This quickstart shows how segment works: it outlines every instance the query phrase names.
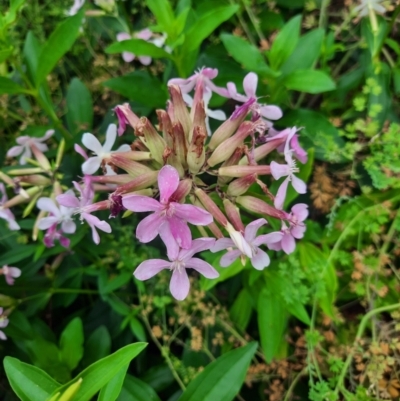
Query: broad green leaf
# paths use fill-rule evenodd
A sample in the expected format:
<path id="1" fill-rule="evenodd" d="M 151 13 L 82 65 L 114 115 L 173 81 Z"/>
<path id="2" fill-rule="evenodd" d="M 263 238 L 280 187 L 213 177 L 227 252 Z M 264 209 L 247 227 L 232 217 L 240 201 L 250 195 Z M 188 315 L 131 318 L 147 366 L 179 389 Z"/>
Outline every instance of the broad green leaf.
<path id="1" fill-rule="evenodd" d="M 20 245 L 13 247 L 15 248 L 2 254 L 0 258 L 0 265 L 2 266 L 7 264 L 11 265 L 24 259 L 29 257 L 30 256 L 34 253 L 36 249 L 36 245 Z"/>
<path id="2" fill-rule="evenodd" d="M 121 393 L 117 400 L 118 401 L 161 401 L 151 386 L 139 379 L 127 374 L 125 379 Z"/>
<path id="3" fill-rule="evenodd" d="M 319 57 L 321 52 L 321 49 L 324 37 L 324 30 L 320 28 L 311 31 L 307 33 L 299 39 L 296 47 L 294 50 L 283 64 L 280 70 L 286 75 L 296 70 L 301 70 L 313 68 Z"/>
<path id="4" fill-rule="evenodd" d="M 286 305 L 286 307 L 289 313 L 304 323 L 308 325 L 312 324 L 311 323 L 311 320 L 309 315 L 304 305 L 298 302 L 297 303 L 293 303 L 288 305 Z"/>
<path id="5" fill-rule="evenodd" d="M 250 71 L 263 74 L 266 76 L 275 77 L 279 76 L 279 73 L 274 71 L 270 69 L 260 51 L 246 40 L 240 37 L 225 33 L 220 36 L 223 43 L 229 54 L 240 64 L 246 69 Z"/>
<path id="6" fill-rule="evenodd" d="M 286 326 L 287 318 L 286 306 L 284 304 L 279 292 L 279 288 L 275 287 L 272 277 L 267 279 L 267 288 L 264 288 L 259 295 L 257 307 L 258 325 L 262 347 L 267 363 L 271 362 L 273 358 L 277 356 L 284 340 L 284 334 Z"/>
<path id="7" fill-rule="evenodd" d="M 136 71 L 130 74 L 116 78 L 113 78 L 103 83 L 103 85 L 109 88 L 131 100 L 135 100 L 144 105 L 153 108 L 164 107 L 168 96 L 165 86 L 156 78 L 149 75 L 148 71 Z"/>
<path id="8" fill-rule="evenodd" d="M 230 18 L 238 11 L 239 7 L 238 5 L 231 5 L 227 6 L 220 6 L 209 12 L 202 15 L 185 34 L 185 42 L 184 47 L 189 51 L 193 51 L 198 49 L 203 41 L 205 39 L 220 25 L 224 22 Z"/>
<path id="9" fill-rule="evenodd" d="M 0 63 L 2 63 L 8 59 L 11 55 L 13 51 L 13 50 L 12 46 L 11 48 L 1 49 L 0 52 Z"/>
<path id="10" fill-rule="evenodd" d="M 60 385 L 60 384 L 53 380 L 47 373 L 36 367 L 22 362 L 15 358 L 8 356 L 6 356 L 4 360 L 4 366 L 6 374 L 11 386 L 14 391 L 22 401 L 46 401 L 50 396 Z"/>
<path id="11" fill-rule="evenodd" d="M 232 322 L 243 331 L 245 330 L 248 324 L 251 317 L 253 306 L 252 298 L 247 289 L 243 288 L 238 295 L 235 300 L 229 312 Z"/>
<path id="12" fill-rule="evenodd" d="M 238 393 L 243 383 L 252 358 L 257 348 L 257 343 L 253 342 L 245 346 L 231 351 L 223 355 L 211 363 L 199 374 L 195 378 L 188 386 L 178 401 L 232 401 Z"/>
<path id="13" fill-rule="evenodd" d="M 132 276 L 132 272 L 120 272 L 117 276 L 109 277 L 107 272 L 104 268 L 99 275 L 99 289 L 101 294 L 107 294 L 121 287 L 126 284 L 130 280 Z"/>
<path id="14" fill-rule="evenodd" d="M 94 363 L 84 370 L 68 383 L 58 389 L 53 393 L 64 391 L 79 379 L 82 378 L 82 383 L 77 393 L 74 398 L 74 401 L 90 401 L 92 397 L 114 377 L 117 373 L 143 350 L 147 345 L 147 343 L 136 343 L 125 346 L 116 352 Z"/>
<path id="15" fill-rule="evenodd" d="M 138 340 L 143 342 L 146 341 L 146 332 L 142 324 L 137 318 L 133 317 L 131 317 L 129 321 L 129 325 L 131 330 L 134 335 Z"/>
<path id="16" fill-rule="evenodd" d="M 24 59 L 27 65 L 28 74 L 33 84 L 36 75 L 37 67 L 41 50 L 41 46 L 38 40 L 35 36 L 32 31 L 29 31 L 26 37 L 23 50 Z"/>
<path id="17" fill-rule="evenodd" d="M 117 372 L 115 376 L 101 389 L 98 399 L 98 401 L 115 401 L 118 397 L 120 395 L 121 391 L 129 364 L 122 367 L 119 372 Z"/>
<path id="18" fill-rule="evenodd" d="M 72 320 L 68 324 L 61 334 L 60 341 L 60 355 L 62 360 L 64 361 L 71 371 L 76 368 L 83 355 L 83 347 L 84 337 L 82 321 L 78 316 Z"/>
<path id="19" fill-rule="evenodd" d="M 244 268 L 243 264 L 242 264 L 240 259 L 236 260 L 233 264 L 226 268 L 220 267 L 219 262 L 224 252 L 219 252 L 215 258 L 214 254 L 213 260 L 208 262 L 219 272 L 219 277 L 215 279 L 210 280 L 205 278 L 201 275 L 200 284 L 202 290 L 207 291 L 214 287 L 217 283 L 222 282 L 240 273 Z"/>
<path id="20" fill-rule="evenodd" d="M 54 68 L 59 60 L 63 57 L 66 52 L 70 50 L 79 34 L 79 30 L 81 26 L 83 18 L 83 10 L 82 10 L 74 16 L 66 18 L 61 24 L 60 23 L 52 33 L 42 48 L 39 58 L 35 81 L 37 88 L 45 80 L 47 76 Z"/>
<path id="21" fill-rule="evenodd" d="M 92 332 L 88 338 L 85 343 L 84 350 L 84 355 L 82 363 L 83 366 L 86 367 L 91 364 L 100 359 L 105 357 L 110 354 L 111 346 L 111 338 L 109 332 L 105 326 L 100 326 Z"/>
<path id="22" fill-rule="evenodd" d="M 153 44 L 142 39 L 130 39 L 119 42 L 116 42 L 112 44 L 105 49 L 106 53 L 112 54 L 125 52 L 129 52 L 133 53 L 137 56 L 149 56 L 153 58 L 171 58 L 171 55 L 161 48 Z"/>
<path id="23" fill-rule="evenodd" d="M 311 70 L 297 70 L 286 76 L 282 83 L 285 87 L 290 90 L 295 90 L 307 93 L 316 94 L 334 90 L 336 86 L 335 82 L 325 73 L 321 71 Z"/>
<path id="24" fill-rule="evenodd" d="M 66 117 L 68 129 L 74 135 L 82 131 L 90 131 L 93 123 L 93 104 L 91 94 L 82 81 L 77 78 L 73 78 L 69 86 L 66 97 L 67 110 Z"/>
<path id="25" fill-rule="evenodd" d="M 17 18 L 17 14 L 19 10 L 24 4 L 26 0 L 10 0 L 10 7 L 7 13 L 5 14 L 3 22 L 5 27 L 15 22 Z"/>
<path id="26" fill-rule="evenodd" d="M 159 28 L 170 36 L 171 33 L 173 33 L 174 17 L 173 10 L 172 10 L 170 1 L 166 0 L 146 0 L 147 5 L 156 18 Z"/>
<path id="27" fill-rule="evenodd" d="M 27 90 L 15 82 L 8 78 L 4 77 L 0 77 L 0 95 L 5 94 L 12 94 L 25 93 L 28 91 Z"/>
<path id="28" fill-rule="evenodd" d="M 301 20 L 302 16 L 298 15 L 287 22 L 277 35 L 274 41 L 268 54 L 269 59 L 272 69 L 278 70 L 281 66 L 288 58 L 292 53 L 296 47 L 297 43 L 299 39 L 300 33 Z"/>

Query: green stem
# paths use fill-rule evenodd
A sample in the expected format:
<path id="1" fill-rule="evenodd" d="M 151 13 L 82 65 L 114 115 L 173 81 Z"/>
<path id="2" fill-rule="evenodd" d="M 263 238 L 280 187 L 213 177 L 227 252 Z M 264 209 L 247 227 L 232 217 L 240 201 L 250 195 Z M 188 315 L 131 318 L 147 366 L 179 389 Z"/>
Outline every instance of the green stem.
<path id="1" fill-rule="evenodd" d="M 307 367 L 305 367 L 299 372 L 291 383 L 286 393 L 285 397 L 283 401 L 289 401 L 291 394 L 300 379 L 307 371 Z"/>
<path id="2" fill-rule="evenodd" d="M 347 371 L 352 361 L 354 355 L 356 343 L 361 339 L 364 332 L 366 328 L 368 321 L 376 315 L 384 312 L 388 312 L 393 310 L 400 309 L 400 303 L 384 306 L 370 311 L 363 317 L 361 321 L 351 350 L 346 360 L 334 391 L 337 396 L 339 392 L 344 390 L 347 391 L 344 387 L 344 380 L 346 376 Z"/>
<path id="3" fill-rule="evenodd" d="M 319 19 L 319 28 L 325 28 L 327 20 L 327 9 L 330 3 L 330 0 L 322 0 L 321 9 Z"/>
<path id="4" fill-rule="evenodd" d="M 266 39 L 261 30 L 259 27 L 259 23 L 251 8 L 252 7 L 249 7 L 246 0 L 243 0 L 243 3 L 247 13 L 251 21 L 258 36 L 261 41 L 265 41 Z"/>

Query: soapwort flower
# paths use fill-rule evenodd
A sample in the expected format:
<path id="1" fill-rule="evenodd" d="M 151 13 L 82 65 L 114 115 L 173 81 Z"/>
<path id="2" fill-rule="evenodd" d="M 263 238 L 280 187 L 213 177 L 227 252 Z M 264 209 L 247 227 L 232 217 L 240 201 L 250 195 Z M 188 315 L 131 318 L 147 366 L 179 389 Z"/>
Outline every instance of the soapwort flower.
<path id="1" fill-rule="evenodd" d="M 0 218 L 5 220 L 7 223 L 10 230 L 18 230 L 21 228 L 15 220 L 15 216 L 14 215 L 9 208 L 2 208 L 2 206 L 6 203 L 8 199 L 4 184 L 0 182 Z"/>
<path id="2" fill-rule="evenodd" d="M 0 275 L 4 275 L 6 281 L 8 285 L 13 285 L 15 280 L 13 279 L 20 277 L 21 275 L 21 271 L 20 269 L 16 267 L 12 267 L 7 265 L 4 265 L 0 270 Z M 0 313 L 1 315 L 1 311 Z"/>
<path id="3" fill-rule="evenodd" d="M 210 264 L 198 258 L 193 258 L 194 254 L 210 249 L 215 243 L 215 238 L 201 238 L 193 240 L 189 248 L 187 249 L 180 248 L 172 234 L 169 224 L 164 222 L 159 229 L 159 233 L 161 238 L 165 244 L 167 249 L 167 254 L 169 261 L 158 259 L 152 259 L 142 262 L 134 272 L 134 276 L 139 280 L 146 280 L 152 277 L 164 269 L 170 269 L 172 273 L 170 284 L 170 290 L 172 295 L 178 300 L 182 300 L 186 298 L 190 289 L 190 281 L 186 269 L 190 268 L 196 270 L 205 277 L 211 279 L 217 278 L 219 274 Z"/>
<path id="4" fill-rule="evenodd" d="M 0 307 L 0 328 L 4 328 L 8 325 L 9 321 L 6 316 L 3 315 L 4 311 L 2 307 Z M 3 331 L 1 329 L 0 332 L 0 339 L 2 340 L 6 340 L 7 338 Z"/>

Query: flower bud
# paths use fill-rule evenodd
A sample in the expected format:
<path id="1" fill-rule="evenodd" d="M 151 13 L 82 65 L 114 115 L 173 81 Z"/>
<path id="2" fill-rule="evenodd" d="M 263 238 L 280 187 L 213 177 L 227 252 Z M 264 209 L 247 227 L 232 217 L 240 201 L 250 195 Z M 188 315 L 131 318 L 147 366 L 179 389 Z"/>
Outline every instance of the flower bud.
<path id="1" fill-rule="evenodd" d="M 20 175 L 25 175 L 41 173 L 43 172 L 43 169 L 38 167 L 32 167 L 34 168 L 29 168 L 13 169 L 8 171 L 8 174 L 11 175 L 15 176 Z M 4 178 L 5 175 L 7 177 L 4 173 L 0 172 L 0 178 L 4 181 L 8 183 L 10 185 L 14 185 Z M 11 178 L 8 179 L 12 181 Z"/>
<path id="2" fill-rule="evenodd" d="M 251 185 L 256 182 L 257 176 L 256 174 L 250 174 L 232 181 L 229 185 L 227 189 L 227 194 L 230 196 L 238 196 L 242 195 L 247 192 Z"/>
<path id="3" fill-rule="evenodd" d="M 195 105 L 193 103 L 192 111 L 194 111 L 193 120 L 193 129 L 190 134 L 189 139 L 189 141 L 192 141 L 192 138 L 195 127 L 199 127 L 203 128 L 205 133 L 207 133 L 206 119 L 206 115 L 204 105 L 204 101 L 202 100 Z"/>
<path id="4" fill-rule="evenodd" d="M 122 169 L 128 173 L 132 177 L 136 177 L 142 174 L 153 171 L 148 167 L 138 162 L 129 159 L 123 156 L 124 152 L 118 152 L 114 153 L 111 153 L 110 158 L 106 161 L 111 161 L 111 164 L 116 166 Z"/>
<path id="5" fill-rule="evenodd" d="M 114 108 L 114 112 L 116 113 L 118 120 L 119 125 L 118 130 L 118 135 L 121 136 L 125 130 L 126 128 L 126 124 L 128 124 L 134 129 L 136 129 L 136 126 L 139 121 L 139 117 L 134 113 L 132 111 L 128 103 L 124 103 L 123 105 L 119 105 Z"/>
<path id="6" fill-rule="evenodd" d="M 41 187 L 37 186 L 36 186 L 28 188 L 25 192 L 24 190 L 25 194 L 21 194 L 17 195 L 6 202 L 2 205 L 0 206 L 0 210 L 10 208 L 14 206 L 22 203 L 25 202 L 30 199 L 35 195 L 41 190 Z M 28 198 L 25 196 L 28 195 Z"/>
<path id="7" fill-rule="evenodd" d="M 158 109 L 156 112 L 158 117 L 159 125 L 159 130 L 163 132 L 163 137 L 168 147 L 172 148 L 173 143 L 172 142 L 172 138 L 169 133 L 170 132 L 172 131 L 172 123 L 170 118 L 168 114 L 165 110 Z"/>
<path id="8" fill-rule="evenodd" d="M 42 175 L 37 174 L 33 174 L 31 175 L 27 175 L 18 177 L 17 180 L 20 182 L 27 183 L 35 185 L 46 186 L 51 184 L 51 180 L 49 178 Z"/>
<path id="9" fill-rule="evenodd" d="M 196 174 L 199 172 L 205 161 L 205 153 L 204 144 L 207 137 L 206 131 L 204 127 L 198 126 L 194 126 L 193 136 L 188 150 L 187 157 L 187 161 L 190 173 Z"/>
<path id="10" fill-rule="evenodd" d="M 173 124 L 171 133 L 170 133 L 173 141 L 173 145 L 172 150 L 178 161 L 183 167 L 185 170 L 187 167 L 187 162 L 186 160 L 188 144 L 182 124 L 179 122 Z"/>
<path id="11" fill-rule="evenodd" d="M 254 161 L 257 162 L 264 158 L 264 157 L 277 148 L 283 143 L 285 142 L 285 138 L 278 138 L 280 139 L 273 140 L 262 145 L 261 145 L 254 149 Z M 242 165 L 248 164 L 248 157 L 244 157 L 240 160 L 239 164 Z"/>
<path id="12" fill-rule="evenodd" d="M 256 99 L 251 99 L 242 105 L 243 106 L 238 107 L 228 120 L 227 120 L 214 132 L 212 136 L 208 147 L 212 150 L 216 149 L 220 144 L 233 135 L 240 125 L 245 119 Z"/>
<path id="13" fill-rule="evenodd" d="M 279 210 L 268 204 L 260 199 L 256 198 L 252 196 L 240 196 L 236 198 L 236 202 L 242 206 L 246 209 L 254 213 L 267 215 L 275 218 L 283 220 L 287 219 L 287 213 L 281 210 Z"/>
<path id="14" fill-rule="evenodd" d="M 244 238 L 242 233 L 234 229 L 232 225 L 228 223 L 229 224 L 225 227 L 229 234 L 232 240 L 236 246 L 242 253 L 250 258 L 254 257 L 253 256 L 253 253 L 251 247 L 248 243 Z"/>
<path id="15" fill-rule="evenodd" d="M 136 126 L 136 131 L 139 136 L 144 136 L 144 142 L 146 146 L 150 151 L 152 158 L 162 165 L 164 159 L 162 158 L 164 149 L 166 146 L 166 144 L 162 137 L 161 137 L 150 122 L 146 117 L 142 117 L 139 122 Z"/>
<path id="16" fill-rule="evenodd" d="M 191 119 L 185 103 L 183 99 L 181 91 L 178 85 L 169 85 L 168 87 L 172 102 L 174 118 L 172 119 L 173 123 L 180 122 L 183 128 L 184 133 L 186 138 L 188 138 L 192 125 Z"/>
<path id="17" fill-rule="evenodd" d="M 207 226 L 215 237 L 218 238 L 223 238 L 224 236 L 224 235 L 214 221 L 208 225 Z M 192 195 L 191 194 L 190 199 L 192 204 L 199 207 L 203 207 L 202 203 Z"/>
<path id="18" fill-rule="evenodd" d="M 51 171 L 51 166 L 49 161 L 42 151 L 39 150 L 36 145 L 32 143 L 30 146 L 33 153 L 40 166 L 41 166 L 43 170 L 47 171 Z"/>
<path id="19" fill-rule="evenodd" d="M 247 166 L 243 165 L 237 166 L 238 165 L 234 166 L 220 167 L 217 173 L 222 176 L 235 177 L 244 177 L 248 175 L 253 174 L 266 175 L 271 174 L 270 166 L 259 165 L 253 166 Z"/>
<path id="20" fill-rule="evenodd" d="M 255 129 L 255 124 L 249 121 L 246 121 L 241 124 L 236 134 L 222 142 L 214 151 L 211 156 L 207 161 L 208 165 L 212 167 L 228 159 L 235 151 L 238 146 L 242 145 L 244 141 L 250 134 L 254 133 Z"/>
<path id="21" fill-rule="evenodd" d="M 175 192 L 171 195 L 170 201 L 181 203 L 183 203 L 184 202 L 186 197 L 190 192 L 192 188 L 192 180 L 190 179 L 185 179 L 180 181 L 178 187 Z"/>
<path id="22" fill-rule="evenodd" d="M 125 194 L 134 191 L 147 188 L 152 185 L 157 181 L 158 171 L 151 171 L 139 175 L 135 178 L 129 182 L 125 184 L 120 186 L 116 189 L 115 194 L 118 195 Z"/>
<path id="23" fill-rule="evenodd" d="M 221 225 L 226 226 L 228 223 L 227 219 L 216 204 L 202 189 L 198 188 L 196 188 L 194 192 L 202 204 L 205 209 L 214 217 L 214 219 L 218 221 Z"/>
<path id="24" fill-rule="evenodd" d="M 223 202 L 226 214 L 229 220 L 232 224 L 236 230 L 243 232 L 244 232 L 244 226 L 241 220 L 239 209 L 229 200 L 224 198 Z"/>
<path id="25" fill-rule="evenodd" d="M 115 184 L 119 185 L 128 183 L 128 182 L 132 181 L 132 176 L 128 174 L 119 174 L 117 175 L 113 175 L 103 176 L 105 175 L 97 176 L 92 176 L 91 181 L 91 182 L 95 182 L 107 184 Z"/>
<path id="26" fill-rule="evenodd" d="M 246 147 L 247 146 L 243 145 L 235 149 L 234 153 L 231 156 L 231 157 L 222 164 L 221 167 L 236 165 L 237 165 L 243 154 Z M 232 178 L 230 177 L 224 176 L 220 176 L 219 174 L 217 184 L 221 186 L 226 184 L 232 180 Z"/>

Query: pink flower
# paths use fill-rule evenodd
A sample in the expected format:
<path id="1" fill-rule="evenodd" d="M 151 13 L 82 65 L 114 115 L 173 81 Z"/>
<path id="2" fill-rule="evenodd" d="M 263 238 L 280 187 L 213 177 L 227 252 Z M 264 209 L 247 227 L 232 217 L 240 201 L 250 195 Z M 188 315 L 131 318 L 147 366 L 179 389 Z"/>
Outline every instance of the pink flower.
<path id="1" fill-rule="evenodd" d="M 206 68 L 204 67 L 199 70 L 195 72 L 195 74 L 190 77 L 186 79 L 176 78 L 168 80 L 168 85 L 174 84 L 178 85 L 183 93 L 188 93 L 192 91 L 195 87 L 198 81 L 201 80 L 205 88 L 207 88 L 211 91 L 216 93 L 224 97 L 230 97 L 229 93 L 227 89 L 216 86 L 212 81 L 218 74 L 218 69 Z"/>
<path id="2" fill-rule="evenodd" d="M 280 186 L 274 201 L 274 206 L 278 209 L 282 209 L 283 207 L 289 182 L 291 182 L 293 187 L 298 193 L 302 194 L 306 193 L 306 185 L 304 181 L 294 175 L 294 173 L 298 172 L 299 170 L 296 165 L 295 161 L 292 157 L 293 150 L 289 148 L 289 144 L 296 131 L 293 128 L 286 140 L 284 151 L 284 156 L 287 164 L 279 164 L 274 161 L 270 163 L 271 173 L 276 181 L 282 177 L 287 176 Z"/>
<path id="3" fill-rule="evenodd" d="M 15 220 L 15 218 L 13 214 L 10 209 L 6 208 L 2 208 L 1 204 L 2 205 L 6 203 L 8 199 L 4 184 L 0 183 L 0 218 L 5 220 L 7 223 L 10 230 L 20 230 L 20 227 Z"/>
<path id="4" fill-rule="evenodd" d="M 180 247 L 187 249 L 191 246 L 192 238 L 190 230 L 187 223 L 198 225 L 209 225 L 213 220 L 211 214 L 199 207 L 187 204 L 182 204 L 171 201 L 171 197 L 178 187 L 179 183 L 179 175 L 176 169 L 170 165 L 166 165 L 160 171 L 158 175 L 158 184 L 160 192 L 160 202 L 147 196 L 135 195 L 124 196 L 122 200 L 123 206 L 127 209 L 136 212 L 155 212 L 142 220 L 137 227 L 136 235 L 139 240 L 144 243 L 149 242 L 155 238 L 159 232 L 162 223 L 167 222 L 170 227 L 173 236 Z"/>
<path id="5" fill-rule="evenodd" d="M 80 9 L 84 5 L 85 1 L 86 0 L 74 0 L 74 3 L 69 10 L 68 9 L 67 15 L 72 16 L 77 14 Z"/>
<path id="6" fill-rule="evenodd" d="M 283 221 L 282 224 L 281 232 L 283 235 L 280 241 L 272 244 L 268 244 L 269 248 L 277 251 L 282 250 L 287 254 L 292 253 L 295 249 L 296 244 L 295 239 L 301 239 L 304 235 L 306 228 L 305 224 L 303 222 L 308 216 L 308 204 L 297 204 L 292 207 L 291 212 L 288 216 L 290 223 L 289 228 Z"/>
<path id="7" fill-rule="evenodd" d="M 211 249 L 211 252 L 217 252 L 232 247 L 238 249 L 232 249 L 222 256 L 220 263 L 221 267 L 226 267 L 230 265 L 241 256 L 248 256 L 250 259 L 253 267 L 258 270 L 262 270 L 270 264 L 270 259 L 267 253 L 262 250 L 259 246 L 264 244 L 269 245 L 280 241 L 283 233 L 277 232 L 256 236 L 259 228 L 268 223 L 265 219 L 261 218 L 247 225 L 244 234 L 240 242 L 237 240 L 238 236 L 229 238 L 218 239 L 215 244 Z"/>
<path id="8" fill-rule="evenodd" d="M 99 210 L 93 202 L 94 193 L 92 187 L 87 184 L 82 187 L 74 181 L 75 188 L 80 194 L 79 200 L 73 193 L 67 193 L 57 196 L 56 200 L 61 205 L 72 209 L 71 214 L 80 214 L 81 221 L 85 220 L 91 228 L 93 241 L 98 245 L 100 242 L 100 238 L 96 228 L 107 233 L 111 233 L 111 227 L 106 221 L 102 221 L 97 217 L 90 214 L 94 211 Z"/>
<path id="9" fill-rule="evenodd" d="M 3 309 L 4 308 L 0 307 L 0 328 L 4 328 L 8 325 L 9 321 L 3 314 Z M 7 338 L 3 331 L 0 330 L 0 339 L 2 340 L 6 340 Z"/>
<path id="10" fill-rule="evenodd" d="M 210 249 L 215 243 L 215 238 L 202 238 L 196 239 L 191 242 L 191 246 L 187 249 L 181 249 L 172 235 L 169 224 L 163 223 L 158 231 L 167 248 L 167 254 L 169 261 L 158 259 L 153 259 L 142 262 L 134 272 L 134 276 L 139 280 L 146 280 L 152 277 L 164 269 L 170 269 L 172 273 L 170 284 L 170 289 L 172 296 L 178 300 L 182 300 L 186 298 L 190 289 L 190 282 L 186 270 L 187 268 L 191 268 L 201 273 L 204 277 L 212 279 L 217 278 L 219 274 L 209 263 L 197 258 L 193 258 L 193 254 Z"/>
<path id="11" fill-rule="evenodd" d="M 146 28 L 132 35 L 132 36 L 128 33 L 122 32 L 117 34 L 117 41 L 121 41 L 128 40 L 132 38 L 142 39 L 152 43 L 158 47 L 162 47 L 165 41 L 165 37 L 158 37 L 150 41 L 153 35 L 152 31 Z M 127 52 L 123 52 L 122 57 L 125 62 L 132 62 L 136 57 L 133 53 Z M 148 56 L 139 56 L 138 58 L 141 63 L 146 66 L 150 64 L 152 60 L 152 58 Z"/>
<path id="12" fill-rule="evenodd" d="M 208 105 L 212 95 L 212 91 L 207 88 L 205 88 L 203 96 L 204 105 L 206 117 L 205 122 L 208 135 L 211 136 L 212 133 L 210 127 L 209 122 L 209 118 L 215 119 L 221 121 L 225 121 L 227 117 L 225 113 L 221 110 L 212 110 L 208 109 Z M 193 98 L 189 95 L 185 93 L 183 93 L 183 98 L 185 102 L 189 107 L 193 107 Z"/>
<path id="13" fill-rule="evenodd" d="M 19 161 L 21 165 L 26 165 L 26 158 L 32 158 L 31 146 L 35 144 L 36 148 L 42 152 L 46 152 L 48 149 L 47 145 L 42 142 L 47 140 L 54 134 L 54 130 L 48 130 L 43 137 L 39 138 L 35 137 L 23 136 L 18 137 L 15 141 L 19 144 L 11 148 L 7 153 L 7 157 L 14 157 L 18 156 L 22 154 Z"/>
<path id="14" fill-rule="evenodd" d="M 37 201 L 37 206 L 40 210 L 48 212 L 49 216 L 43 218 L 38 221 L 38 228 L 41 230 L 47 230 L 44 238 L 44 242 L 47 247 L 51 247 L 54 246 L 54 240 L 59 240 L 62 246 L 68 248 L 70 241 L 61 235 L 64 233 L 71 234 L 76 231 L 76 226 L 72 219 L 72 217 L 74 210 L 61 205 L 58 207 L 52 198 L 42 197 Z M 72 190 L 68 190 L 65 195 L 75 196 Z M 61 230 L 57 230 L 57 224 L 61 224 Z"/>
<path id="15" fill-rule="evenodd" d="M 117 134 L 117 128 L 115 124 L 110 124 L 107 129 L 106 136 L 106 140 L 103 146 L 99 141 L 93 134 L 89 133 L 85 133 L 82 138 L 82 143 L 90 150 L 94 152 L 97 156 L 90 157 L 83 163 L 82 168 L 82 172 L 85 174 L 90 175 L 95 173 L 101 165 L 103 160 L 109 158 L 112 152 L 111 150 L 116 140 Z M 120 152 L 125 152 L 131 150 L 129 145 L 123 145 L 116 150 Z M 84 150 L 79 146 L 74 149 L 84 157 L 85 157 Z"/>
<path id="16" fill-rule="evenodd" d="M 0 270 L 0 274 L 5 276 L 5 279 L 8 285 L 13 285 L 15 280 L 13 279 L 20 277 L 21 273 L 21 271 L 19 268 L 15 267 L 11 267 L 7 265 L 4 265 Z"/>
<path id="17" fill-rule="evenodd" d="M 242 95 L 237 92 L 236 85 L 232 82 L 227 83 L 227 87 L 228 91 L 231 98 L 240 102 L 246 102 L 251 99 L 257 99 L 256 91 L 258 84 L 258 77 L 256 73 L 250 72 L 245 77 L 243 81 L 243 87 L 246 95 Z M 259 114 L 263 117 L 268 120 L 276 120 L 282 118 L 282 113 L 281 109 L 277 106 L 273 105 L 265 105 L 256 103 L 255 108 Z"/>

